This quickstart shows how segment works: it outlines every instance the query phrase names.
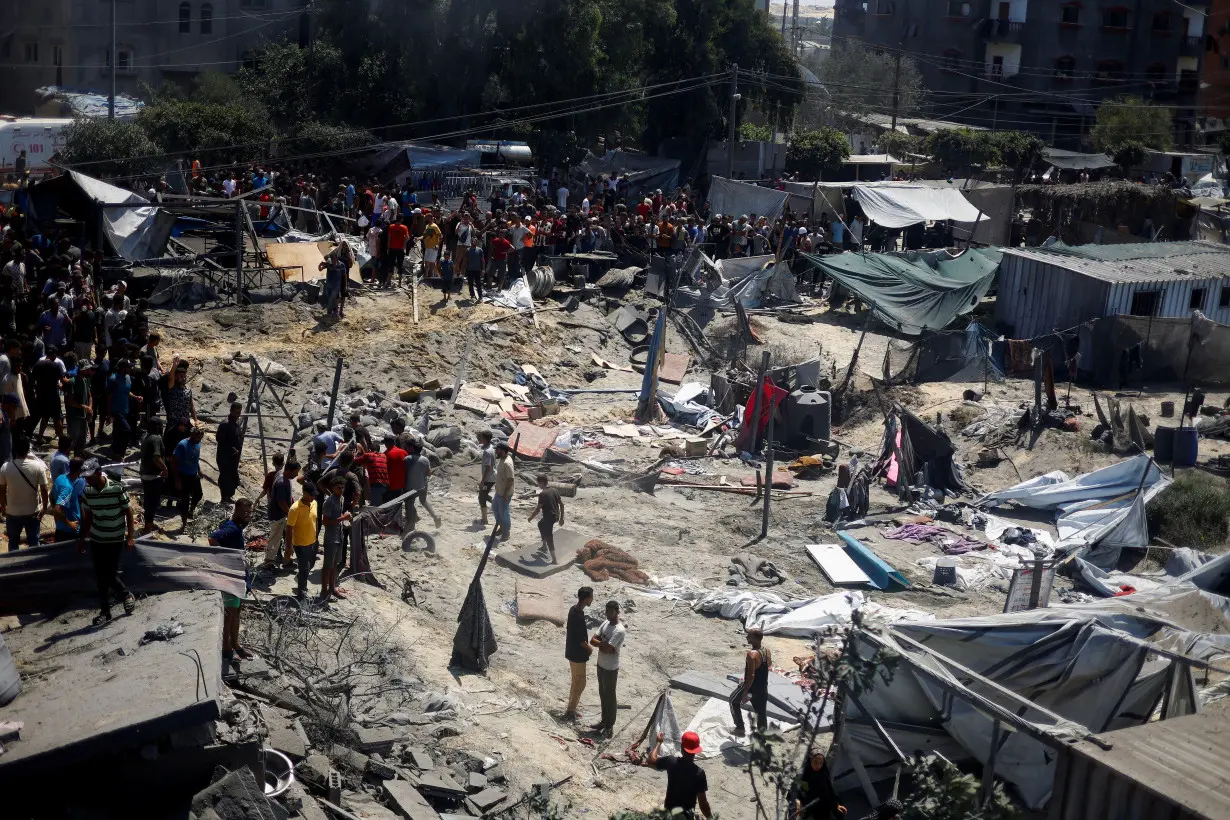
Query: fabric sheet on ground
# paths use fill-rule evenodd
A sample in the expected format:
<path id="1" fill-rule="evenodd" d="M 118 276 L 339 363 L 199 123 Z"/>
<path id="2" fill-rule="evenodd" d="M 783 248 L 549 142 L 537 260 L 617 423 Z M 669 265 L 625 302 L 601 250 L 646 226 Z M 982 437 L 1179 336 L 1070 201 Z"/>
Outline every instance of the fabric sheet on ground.
<path id="1" fill-rule="evenodd" d="M 884 323 L 908 335 L 920 335 L 924 329 L 942 330 L 958 316 L 968 313 L 989 290 L 994 282 L 999 263 L 976 249 L 967 251 L 958 257 L 928 261 L 933 257 L 910 255 L 844 253 L 826 256 L 804 255 L 827 275 L 871 305 L 875 316 Z"/>

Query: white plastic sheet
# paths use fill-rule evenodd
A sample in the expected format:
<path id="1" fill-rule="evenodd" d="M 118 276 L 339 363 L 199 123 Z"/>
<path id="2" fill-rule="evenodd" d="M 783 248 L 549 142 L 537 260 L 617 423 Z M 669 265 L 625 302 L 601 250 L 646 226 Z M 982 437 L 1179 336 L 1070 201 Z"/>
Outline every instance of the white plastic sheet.
<path id="1" fill-rule="evenodd" d="M 790 196 L 786 192 L 716 176 L 712 180 L 709 192 L 709 200 L 711 213 L 735 216 L 765 216 L 771 224 L 780 214 Z"/>
<path id="2" fill-rule="evenodd" d="M 904 185 L 882 186 L 861 186 L 854 186 L 855 197 L 869 219 L 879 225 L 889 228 L 900 228 L 926 221 L 951 220 L 970 223 L 987 218 L 961 194 L 960 190 Z"/>
<path id="3" fill-rule="evenodd" d="M 158 255 L 151 244 L 154 234 L 154 224 L 159 208 L 153 205 L 140 208 L 102 208 L 103 228 L 108 240 L 119 255 L 130 261 L 149 259 Z M 148 203 L 147 199 L 132 192 L 74 171 L 69 171 L 73 181 L 98 205 L 132 205 Z"/>

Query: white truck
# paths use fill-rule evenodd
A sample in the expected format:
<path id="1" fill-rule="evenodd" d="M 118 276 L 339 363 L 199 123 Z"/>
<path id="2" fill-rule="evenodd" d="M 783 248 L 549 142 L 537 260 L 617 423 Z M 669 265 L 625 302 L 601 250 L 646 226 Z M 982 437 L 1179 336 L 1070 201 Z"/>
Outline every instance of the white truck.
<path id="1" fill-rule="evenodd" d="M 0 115 L 0 175 L 12 173 L 16 162 L 22 151 L 26 151 L 27 171 L 32 172 L 47 170 L 52 157 L 64 147 L 66 131 L 73 119 L 19 118 L 7 115 Z"/>

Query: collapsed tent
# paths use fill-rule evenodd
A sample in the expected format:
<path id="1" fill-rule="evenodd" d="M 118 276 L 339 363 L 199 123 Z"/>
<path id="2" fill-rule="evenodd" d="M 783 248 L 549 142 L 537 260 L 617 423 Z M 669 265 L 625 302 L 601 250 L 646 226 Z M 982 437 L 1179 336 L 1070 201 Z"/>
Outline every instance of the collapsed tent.
<path id="1" fill-rule="evenodd" d="M 887 228 L 902 228 L 922 222 L 950 220 L 971 223 L 987 218 L 956 189 L 896 183 L 884 185 L 866 184 L 854 186 L 854 196 L 870 221 Z"/>
<path id="2" fill-rule="evenodd" d="M 1040 809 L 1049 800 L 1055 773 L 1056 750 L 1075 739 L 1147 722 L 1159 704 L 1165 703 L 1165 719 L 1195 712 L 1195 684 L 1189 663 L 1170 654 L 1154 654 L 1161 646 L 1181 652 L 1193 650 L 1200 636 L 1175 625 L 1139 614 L 1125 604 L 1084 609 L 1039 609 L 1011 615 L 896 624 L 879 633 L 861 630 L 854 634 L 856 651 L 867 660 L 883 649 L 899 656 L 892 676 L 875 677 L 868 688 L 855 695 L 846 692 L 845 723 L 834 757 L 835 784 L 839 791 L 861 787 L 877 803 L 873 782 L 893 779 L 899 764 L 915 753 L 938 753 L 960 766 L 976 762 L 1014 786 L 1029 809 Z"/>
<path id="3" fill-rule="evenodd" d="M 885 382 L 894 384 L 945 381 L 961 382 L 1000 381 L 1004 379 L 1003 369 L 993 356 L 990 345 L 998 335 L 976 322 L 972 322 L 963 330 L 943 331 L 928 335 L 911 342 L 890 341 L 884 359 L 881 376 Z"/>
<path id="4" fill-rule="evenodd" d="M 639 196 L 659 189 L 668 192 L 679 186 L 680 160 L 654 156 L 621 150 L 611 150 L 600 156 L 590 154 L 578 164 L 577 170 L 591 177 L 617 175 L 625 176 L 628 181 L 630 194 Z"/>
<path id="5" fill-rule="evenodd" d="M 412 172 L 437 171 L 480 166 L 483 151 L 470 148 L 463 149 L 428 143 L 406 143 L 388 147 L 367 156 L 356 162 L 356 166 L 365 174 L 381 180 L 394 179 L 402 183 Z"/>
<path id="6" fill-rule="evenodd" d="M 162 257 L 177 217 L 132 192 L 74 171 L 68 173 L 33 186 L 30 191 L 30 198 L 36 221 L 46 224 L 58 218 L 61 212 L 88 226 L 101 224 L 103 235 L 116 253 L 128 261 L 140 261 Z"/>
<path id="7" fill-rule="evenodd" d="M 715 214 L 727 214 L 735 217 L 746 216 L 766 217 L 771 223 L 781 214 L 789 197 L 786 192 L 721 177 L 713 176 L 708 197 L 711 212 Z"/>
<path id="8" fill-rule="evenodd" d="M 999 265 L 997 260 L 977 249 L 970 249 L 956 258 L 943 254 L 863 254 L 852 252 L 823 256 L 802 254 L 825 274 L 869 304 L 877 318 L 886 324 L 908 335 L 920 335 L 925 329 L 941 330 L 958 316 L 968 313 L 992 287 Z"/>
<path id="9" fill-rule="evenodd" d="M 999 491 L 986 494 L 979 499 L 978 506 L 995 505 L 1009 501 L 1035 509 L 1057 511 L 1056 523 L 1060 538 L 1057 547 L 1103 570 L 1113 569 L 1118 562 L 1121 548 L 1148 547 L 1149 537 L 1145 516 L 1145 505 L 1172 482 L 1145 453 L 1101 469 L 1071 478 L 1061 471 L 1048 473 Z"/>

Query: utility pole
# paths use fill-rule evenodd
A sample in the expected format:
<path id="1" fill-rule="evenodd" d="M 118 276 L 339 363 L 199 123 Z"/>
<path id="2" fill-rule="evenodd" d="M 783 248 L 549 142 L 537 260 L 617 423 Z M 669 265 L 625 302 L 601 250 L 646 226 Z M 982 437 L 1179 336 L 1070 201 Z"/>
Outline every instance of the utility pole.
<path id="1" fill-rule="evenodd" d="M 736 130 L 737 103 L 740 98 L 737 85 L 738 65 L 733 63 L 731 71 L 731 78 L 732 82 L 728 131 L 728 151 L 727 178 L 734 179 L 734 171 Z"/>
<path id="2" fill-rule="evenodd" d="M 115 119 L 115 113 L 117 58 L 117 40 L 116 36 L 117 26 L 117 0 L 111 0 L 110 23 L 111 34 L 110 55 L 110 74 L 109 119 Z"/>
<path id="3" fill-rule="evenodd" d="M 899 85 L 901 68 L 902 54 L 901 49 L 901 43 L 895 58 L 894 80 L 893 93 L 893 106 L 891 124 L 890 130 L 895 132 L 898 114 L 900 97 L 899 92 Z"/>

